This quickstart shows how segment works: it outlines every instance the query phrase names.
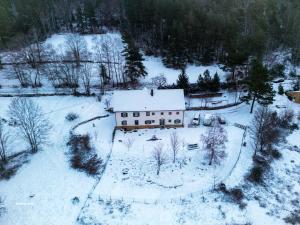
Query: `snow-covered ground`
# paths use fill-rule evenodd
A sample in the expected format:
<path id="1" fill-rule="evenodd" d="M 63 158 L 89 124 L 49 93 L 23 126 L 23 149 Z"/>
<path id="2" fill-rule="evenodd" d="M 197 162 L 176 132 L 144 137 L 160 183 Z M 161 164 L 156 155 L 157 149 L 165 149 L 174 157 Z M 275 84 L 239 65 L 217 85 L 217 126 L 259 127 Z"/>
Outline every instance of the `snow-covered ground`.
<path id="1" fill-rule="evenodd" d="M 29 162 L 21 167 L 18 171 L 16 175 L 9 180 L 4 180 L 0 181 L 0 189 L 1 197 L 4 199 L 7 212 L 0 219 L 0 224 L 14 225 L 19 224 L 29 224 L 33 225 L 48 224 L 74 224 L 77 215 L 90 189 L 96 180 L 70 168 L 68 160 L 66 143 L 71 127 L 83 120 L 89 119 L 95 116 L 107 114 L 103 109 L 104 107 L 102 103 L 97 102 L 95 98 L 56 97 L 33 98 L 42 108 L 45 114 L 50 120 L 53 127 L 49 139 L 49 143 L 42 151 L 32 155 Z M 76 132 L 81 133 L 91 132 L 94 141 L 97 133 L 97 141 L 94 142 L 98 154 L 102 156 L 106 153 L 111 142 L 112 129 L 114 125 L 113 117 L 109 117 L 95 122 L 95 128 L 89 128 L 85 126 L 76 129 Z M 7 117 L 7 108 L 10 102 L 11 98 L 0 98 L 1 105 L 0 110 L 0 117 Z M 13 138 L 12 152 L 24 150 L 24 144 L 19 146 L 20 137 L 17 136 Z M 73 122 L 69 122 L 65 120 L 65 115 L 70 112 L 74 112 L 79 114 L 79 119 Z M 72 199 L 77 196 L 80 201 L 78 205 L 72 205 Z"/>
<path id="2" fill-rule="evenodd" d="M 89 134 L 98 155 L 105 159 L 112 152 L 105 171 L 100 181 L 70 168 L 67 155 L 68 149 L 66 145 L 70 130 L 75 124 L 93 117 L 106 114 L 104 100 L 110 98 L 109 93 L 99 102 L 94 97 L 83 97 L 61 96 L 32 98 L 39 104 L 53 125 L 53 129 L 49 137 L 49 144 L 40 152 L 31 156 L 29 162 L 23 165 L 10 180 L 0 180 L 0 195 L 4 200 L 6 211 L 0 218 L 0 223 L 9 225 L 24 224 L 36 225 L 45 224 L 53 225 L 62 224 L 107 224 L 112 225 L 181 224 L 194 225 L 247 224 L 257 225 L 268 224 L 281 225 L 286 224 L 283 219 L 294 209 L 299 209 L 300 178 L 299 174 L 300 162 L 300 155 L 292 146 L 300 146 L 300 130 L 295 130 L 287 139 L 287 143 L 282 143 L 279 147 L 283 157 L 272 164 L 269 176 L 266 180 L 267 186 L 252 186 L 244 181 L 244 177 L 252 166 L 252 149 L 248 132 L 245 140 L 248 144 L 241 148 L 243 130 L 234 126 L 234 123 L 250 126 L 253 115 L 249 115 L 250 107 L 244 103 L 230 108 L 211 111 L 200 111 L 202 118 L 205 113 L 220 114 L 228 121 L 225 126 L 229 140 L 226 144 L 226 159 L 218 166 L 209 166 L 200 142 L 200 136 L 208 129 L 202 125 L 190 129 L 188 125 L 196 112 L 188 110 L 185 114 L 185 127 L 174 129 L 152 129 L 129 132 L 117 131 L 112 144 L 112 135 L 115 121 L 113 116 L 90 122 L 75 129 L 78 134 Z M 53 89 L 44 77 L 41 89 L 17 88 L 18 82 L 12 78 L 10 69 L 6 68 L 0 71 L 0 93 L 54 93 Z M 146 56 L 144 62 L 149 75 L 141 83 L 149 83 L 153 77 L 164 74 L 169 84 L 175 83 L 180 71 L 164 67 L 160 58 Z M 218 192 L 211 192 L 213 186 L 222 181 L 229 188 L 242 186 L 246 196 L 245 202 L 247 206 L 241 209 Z M 205 66 L 188 65 L 187 73 L 191 82 L 195 82 L 199 74 L 208 68 L 211 74 L 218 73 L 223 81 L 226 75 L 217 65 Z M 167 158 L 166 164 L 162 166 L 160 176 L 156 175 L 155 163 L 152 154 L 154 146 L 159 142 L 163 143 Z M 272 109 L 283 111 L 282 104 L 300 113 L 300 105 L 289 101 L 286 96 L 277 94 Z M 176 163 L 172 164 L 169 137 L 175 130 L 180 138 L 180 150 Z M 13 135 L 10 153 L 20 152 L 26 148 L 25 143 L 17 136 L 14 127 L 7 127 Z M 45 44 L 52 44 L 57 51 L 62 51 L 66 34 L 57 34 L 46 40 Z M 8 119 L 7 109 L 12 98 L 2 98 L 0 100 L 0 117 Z M 89 50 L 93 51 L 93 39 L 102 35 L 84 35 Z M 119 33 L 104 34 L 114 39 L 118 48 L 123 48 Z M 65 117 L 70 111 L 79 114 L 79 119 L 72 122 L 66 122 Z M 231 103 L 235 100 L 235 94 L 228 93 L 220 100 Z M 132 137 L 134 141 L 132 148 L 127 149 L 123 142 Z M 192 99 L 190 106 L 198 106 L 202 104 L 200 99 Z M 199 149 L 187 150 L 187 144 L 199 144 Z M 286 80 L 283 85 L 285 90 L 291 89 L 291 80 Z M 154 142 L 148 141 L 154 134 L 161 140 Z M 79 198 L 79 204 L 71 203 L 74 196 Z M 87 198 L 94 185 L 95 189 L 89 198 Z M 278 84 L 274 84 L 274 90 L 278 90 Z M 97 83 L 96 74 L 92 82 Z M 127 168 L 129 173 L 122 174 Z"/>

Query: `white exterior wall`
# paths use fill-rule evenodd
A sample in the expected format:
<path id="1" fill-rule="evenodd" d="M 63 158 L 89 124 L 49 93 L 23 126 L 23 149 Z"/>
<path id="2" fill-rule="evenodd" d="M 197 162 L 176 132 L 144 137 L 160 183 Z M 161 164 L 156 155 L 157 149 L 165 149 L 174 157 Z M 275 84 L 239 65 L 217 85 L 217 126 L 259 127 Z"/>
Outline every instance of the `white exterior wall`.
<path id="1" fill-rule="evenodd" d="M 123 126 L 121 121 L 126 120 L 127 122 L 127 126 L 135 126 L 135 120 L 139 120 L 139 126 L 159 126 L 160 124 L 160 119 L 165 119 L 165 126 L 180 125 L 178 126 L 183 125 L 184 121 L 184 111 L 175 111 L 169 110 L 171 111 L 153 111 L 150 112 L 150 116 L 146 116 L 146 112 L 138 112 L 140 113 L 139 117 L 133 117 L 133 112 L 125 112 L 128 113 L 128 117 L 121 117 L 121 113 L 124 113 L 122 112 L 116 112 L 115 114 L 117 127 L 119 127 Z M 145 124 L 146 119 L 147 120 L 153 120 L 156 122 L 149 124 Z M 174 120 L 178 119 L 181 120 L 181 124 L 176 124 L 175 125 Z M 163 114 L 165 115 L 161 115 L 161 112 L 165 113 Z M 176 112 L 180 112 L 177 116 Z M 170 112 L 173 114 L 169 115 L 169 113 Z M 152 115 L 153 112 L 156 114 Z M 171 120 L 171 122 L 168 121 Z"/>

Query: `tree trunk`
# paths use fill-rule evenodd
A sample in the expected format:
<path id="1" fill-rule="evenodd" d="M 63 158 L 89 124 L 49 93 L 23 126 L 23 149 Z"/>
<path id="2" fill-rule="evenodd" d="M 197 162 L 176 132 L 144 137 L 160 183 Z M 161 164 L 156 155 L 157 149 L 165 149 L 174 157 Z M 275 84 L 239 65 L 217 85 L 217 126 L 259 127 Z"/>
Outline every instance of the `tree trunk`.
<path id="1" fill-rule="evenodd" d="M 253 112 L 255 100 L 256 100 L 256 96 L 254 96 L 252 101 L 250 113 L 252 114 Z"/>

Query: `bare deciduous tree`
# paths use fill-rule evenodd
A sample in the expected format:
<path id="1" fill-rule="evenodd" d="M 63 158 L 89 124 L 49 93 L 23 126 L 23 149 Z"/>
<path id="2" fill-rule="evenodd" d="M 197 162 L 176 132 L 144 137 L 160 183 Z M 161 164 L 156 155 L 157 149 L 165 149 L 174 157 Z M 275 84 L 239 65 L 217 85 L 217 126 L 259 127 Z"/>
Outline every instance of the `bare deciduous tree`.
<path id="1" fill-rule="evenodd" d="M 5 163 L 7 160 L 7 152 L 8 148 L 9 136 L 8 132 L 5 131 L 4 125 L 2 121 L 0 119 L 0 157 L 1 161 Z"/>
<path id="2" fill-rule="evenodd" d="M 153 157 L 155 160 L 156 161 L 157 175 L 159 175 L 160 171 L 162 165 L 166 163 L 166 156 L 163 150 L 163 145 L 164 144 L 161 143 L 157 144 L 154 148 L 153 153 Z"/>
<path id="3" fill-rule="evenodd" d="M 24 65 L 16 64 L 14 64 L 12 65 L 13 69 L 15 78 L 20 82 L 21 87 L 29 87 L 27 86 L 31 85 L 31 81 L 30 76 L 29 76 L 27 71 L 24 67 Z"/>
<path id="4" fill-rule="evenodd" d="M 253 141 L 254 150 L 254 157 L 257 153 L 257 151 L 262 151 L 267 149 L 271 150 L 271 146 L 275 143 L 277 143 L 280 139 L 280 127 L 281 122 L 276 112 L 274 111 L 275 112 L 270 111 L 268 107 L 262 106 L 255 111 L 254 117 L 252 121 L 252 125 L 250 127 L 250 134 Z"/>
<path id="5" fill-rule="evenodd" d="M 38 151 L 41 147 L 43 145 L 47 142 L 47 137 L 51 128 L 49 121 L 45 118 L 39 105 L 35 103 L 32 99 L 21 97 L 17 98 L 14 98 L 11 102 L 8 113 L 12 119 L 17 122 L 17 127 L 22 138 L 29 144 L 30 148 L 33 153 Z"/>
<path id="6" fill-rule="evenodd" d="M 91 93 L 91 84 L 92 70 L 92 66 L 93 65 L 85 63 L 87 64 L 84 64 L 82 68 L 81 69 L 81 77 L 85 90 L 86 95 L 90 95 Z"/>
<path id="7" fill-rule="evenodd" d="M 126 147 L 127 147 L 128 151 L 129 151 L 131 147 L 132 147 L 135 140 L 136 139 L 132 138 L 129 137 L 125 139 L 124 142 L 123 142 Z"/>
<path id="8" fill-rule="evenodd" d="M 78 34 L 71 34 L 67 36 L 66 40 L 65 44 L 66 43 L 68 53 L 75 62 L 76 64 L 76 66 L 80 66 L 81 59 L 87 57 L 88 54 L 87 49 L 87 44 L 83 37 L 82 37 Z"/>
<path id="9" fill-rule="evenodd" d="M 66 86 L 71 88 L 74 95 L 77 94 L 77 89 L 79 86 L 79 81 L 80 75 L 78 67 L 77 67 L 73 64 L 64 63 L 60 63 L 59 65 L 59 69 L 60 73 L 63 77 L 62 76 L 63 81 Z"/>
<path id="10" fill-rule="evenodd" d="M 223 159 L 226 155 L 224 150 L 225 146 L 225 141 L 226 143 L 228 141 L 227 137 L 227 133 L 225 129 L 216 121 L 215 121 L 212 127 L 209 128 L 207 134 L 201 136 L 201 140 L 204 146 L 204 147 L 208 152 L 209 165 L 212 165 L 212 163 L 219 163 L 221 159 Z"/>
<path id="11" fill-rule="evenodd" d="M 174 132 L 170 134 L 170 143 L 173 155 L 173 163 L 175 163 L 177 154 L 180 148 L 180 144 L 179 139 L 177 132 Z"/>
<path id="12" fill-rule="evenodd" d="M 163 75 L 165 74 L 161 74 L 157 76 L 152 78 L 152 84 L 157 87 L 163 87 L 167 84 L 167 80 L 165 76 Z"/>

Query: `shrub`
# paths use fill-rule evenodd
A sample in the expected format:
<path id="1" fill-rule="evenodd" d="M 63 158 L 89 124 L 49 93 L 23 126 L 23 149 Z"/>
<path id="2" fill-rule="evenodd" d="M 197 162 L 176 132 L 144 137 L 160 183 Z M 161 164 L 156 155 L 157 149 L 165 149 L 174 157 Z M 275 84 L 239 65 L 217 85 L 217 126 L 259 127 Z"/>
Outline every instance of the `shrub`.
<path id="1" fill-rule="evenodd" d="M 244 194 L 242 190 L 238 188 L 233 188 L 235 189 L 230 190 L 230 193 L 234 201 L 239 202 L 244 198 Z"/>
<path id="2" fill-rule="evenodd" d="M 264 171 L 262 167 L 258 166 L 254 166 L 251 170 L 249 175 L 248 176 L 248 180 L 250 180 L 252 182 L 258 183 L 262 183 L 263 179 L 263 173 Z"/>
<path id="3" fill-rule="evenodd" d="M 275 149 L 276 150 L 272 150 L 271 152 L 271 156 L 275 159 L 278 159 L 282 157 L 282 155 L 279 151 Z"/>
<path id="4" fill-rule="evenodd" d="M 291 215 L 285 218 L 284 219 L 285 222 L 290 224 L 297 225 L 295 224 L 300 224 L 300 217 L 299 213 L 300 215 L 300 210 L 295 210 L 295 211 L 291 213 Z"/>
<path id="5" fill-rule="evenodd" d="M 90 143 L 90 139 L 89 135 L 71 135 L 68 145 L 70 146 L 70 155 L 71 155 L 70 159 L 71 167 L 78 170 L 86 172 L 89 175 L 97 175 L 102 165 L 102 160 L 95 152 L 94 148 L 91 147 Z"/>
<path id="6" fill-rule="evenodd" d="M 71 112 L 67 114 L 65 118 L 67 121 L 73 121 L 79 118 L 79 115 L 75 113 Z"/>
<path id="7" fill-rule="evenodd" d="M 0 196 L 0 216 L 5 212 L 5 208 L 3 202 L 3 200 Z"/>

